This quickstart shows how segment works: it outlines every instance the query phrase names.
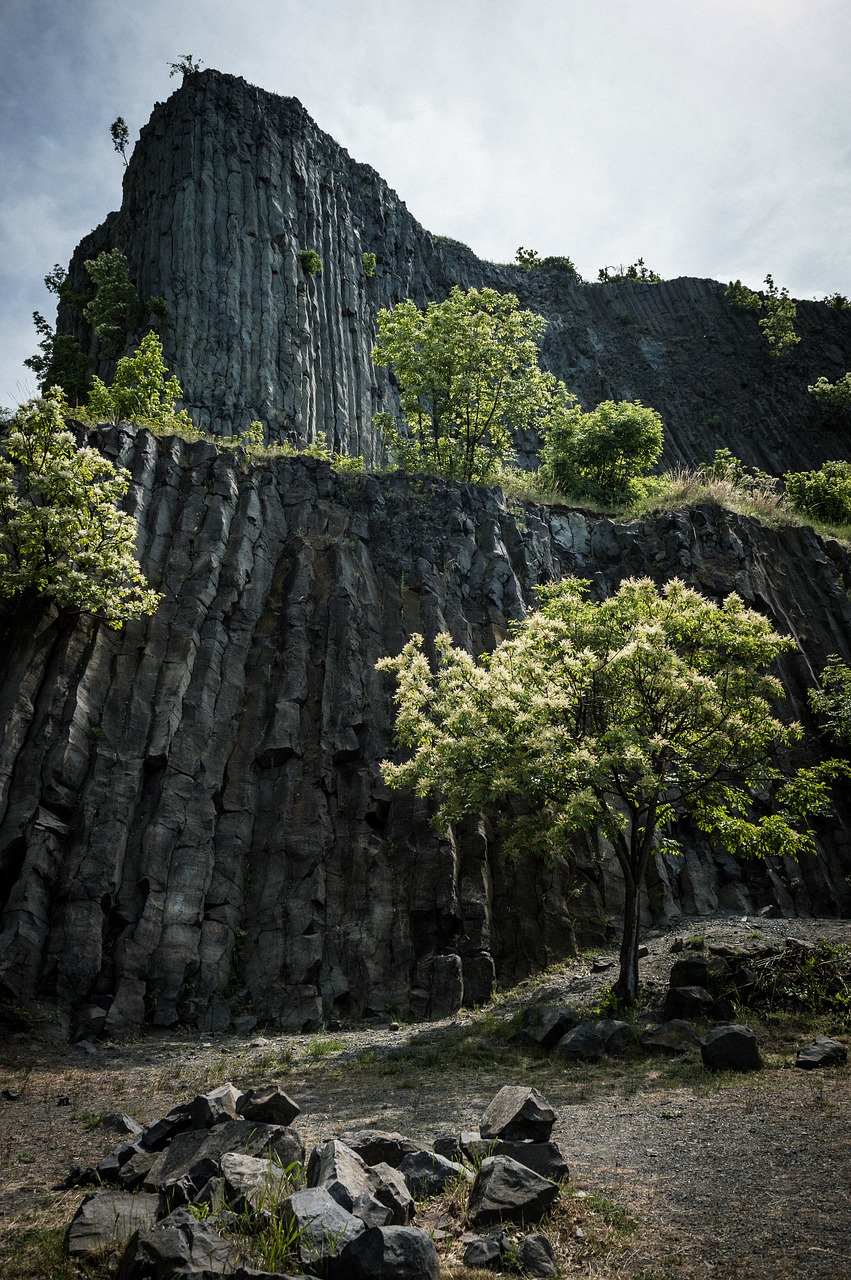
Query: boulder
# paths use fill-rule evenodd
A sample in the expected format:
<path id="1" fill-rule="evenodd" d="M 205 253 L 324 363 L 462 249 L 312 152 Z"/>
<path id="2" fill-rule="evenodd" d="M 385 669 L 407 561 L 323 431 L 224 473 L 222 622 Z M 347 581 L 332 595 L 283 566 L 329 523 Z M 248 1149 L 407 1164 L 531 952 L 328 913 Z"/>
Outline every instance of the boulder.
<path id="1" fill-rule="evenodd" d="M 180 1210 L 156 1226 L 136 1231 L 129 1241 L 119 1268 L 117 1280 L 149 1280 L 153 1277 L 178 1277 L 195 1273 L 227 1274 L 240 1263 L 240 1249 L 222 1236 L 206 1221 L 198 1221 L 185 1210 Z"/>
<path id="2" fill-rule="evenodd" d="M 378 1178 L 378 1183 L 373 1193 L 376 1199 L 390 1210 L 391 1214 L 388 1225 L 407 1225 L 415 1215 L 415 1205 L 404 1176 L 399 1170 L 382 1161 L 370 1168 Z"/>
<path id="3" fill-rule="evenodd" d="M 196 1184 L 196 1190 L 204 1184 L 198 1178 L 202 1169 L 208 1170 L 203 1180 L 220 1172 L 221 1157 L 226 1153 L 235 1152 L 260 1158 L 274 1156 L 284 1168 L 296 1161 L 304 1161 L 304 1148 L 297 1134 L 290 1128 L 238 1120 L 220 1124 L 209 1130 L 194 1130 L 178 1134 L 161 1154 L 146 1176 L 143 1185 L 147 1191 L 163 1190 L 175 1185 L 189 1175 Z"/>
<path id="4" fill-rule="evenodd" d="M 211 1128 L 216 1125 L 238 1118 L 237 1104 L 240 1100 L 240 1091 L 228 1082 L 207 1093 L 197 1095 L 190 1105 L 191 1124 L 193 1129 Z"/>
<path id="5" fill-rule="evenodd" d="M 582 1015 L 576 1010 L 566 1005 L 538 1005 L 526 1010 L 519 1034 L 520 1039 L 533 1042 L 543 1049 L 551 1050 L 565 1034 L 582 1020 Z"/>
<path id="6" fill-rule="evenodd" d="M 277 1084 L 269 1086 L 249 1089 L 240 1096 L 236 1108 L 238 1115 L 244 1119 L 288 1126 L 300 1113 L 300 1108 Z"/>
<path id="7" fill-rule="evenodd" d="M 463 1165 L 446 1159 L 434 1152 L 422 1151 L 404 1157 L 397 1170 L 403 1177 L 411 1194 L 416 1201 L 430 1196 L 440 1194 L 449 1183 L 461 1180 L 472 1182 L 472 1175 Z"/>
<path id="8" fill-rule="evenodd" d="M 700 1040 L 701 1054 L 705 1066 L 713 1071 L 724 1070 L 748 1071 L 761 1069 L 762 1063 L 755 1035 L 747 1026 L 732 1024 L 714 1028 Z"/>
<path id="9" fill-rule="evenodd" d="M 340 1138 L 347 1146 L 359 1154 L 368 1165 L 385 1163 L 397 1168 L 406 1155 L 430 1150 L 424 1143 L 407 1138 L 398 1133 L 371 1129 L 345 1133 Z"/>
<path id="10" fill-rule="evenodd" d="M 463 1257 L 464 1266 L 473 1269 L 485 1269 L 500 1270 L 507 1240 L 504 1231 L 497 1231 L 486 1236 L 467 1241 Z"/>
<path id="11" fill-rule="evenodd" d="M 280 1206 L 279 1215 L 285 1230 L 297 1236 L 296 1251 L 303 1266 L 309 1271 L 321 1274 L 327 1273 L 349 1244 L 365 1231 L 364 1223 L 341 1207 L 323 1187 L 312 1187 L 297 1192 L 285 1199 Z"/>
<path id="12" fill-rule="evenodd" d="M 514 1160 L 503 1156 L 487 1157 L 483 1162 L 472 1187 L 468 1208 L 469 1219 L 474 1227 L 488 1226 L 507 1220 L 523 1223 L 537 1222 L 552 1206 L 558 1197 L 559 1189 L 557 1184 L 540 1176 Z"/>
<path id="13" fill-rule="evenodd" d="M 586 1061 L 594 1063 L 599 1062 L 605 1054 L 605 1044 L 601 1035 L 594 1029 L 594 1025 L 588 1021 L 580 1024 L 567 1033 L 558 1043 L 555 1050 L 565 1061 Z"/>
<path id="14" fill-rule="evenodd" d="M 323 1186 L 338 1204 L 351 1213 L 357 1196 L 374 1194 L 378 1181 L 362 1157 L 340 1140 L 329 1139 L 314 1147 L 307 1164 L 306 1179 L 308 1187 Z"/>
<path id="15" fill-rule="evenodd" d="M 331 1280 L 423 1280 L 439 1280 L 439 1263 L 434 1243 L 427 1232 L 412 1227 L 388 1226 L 369 1229 L 352 1241 L 332 1263 L 330 1269 Z"/>
<path id="16" fill-rule="evenodd" d="M 713 1002 L 713 998 L 705 988 L 698 986 L 679 986 L 670 988 L 666 995 L 663 1012 L 667 1019 L 705 1017 L 709 1015 Z"/>
<path id="17" fill-rule="evenodd" d="M 640 1042 L 643 1047 L 651 1052 L 682 1055 L 698 1047 L 699 1040 L 692 1024 L 684 1019 L 673 1019 L 643 1033 Z"/>
<path id="18" fill-rule="evenodd" d="M 558 1268 L 553 1247 L 547 1236 L 541 1233 L 535 1233 L 526 1237 L 522 1242 L 519 1249 L 518 1258 L 521 1270 L 526 1275 L 536 1277 L 553 1277 L 557 1275 Z"/>
<path id="19" fill-rule="evenodd" d="M 545 1143 L 494 1141 L 486 1141 L 477 1136 L 464 1135 L 468 1138 L 463 1149 L 466 1156 L 475 1165 L 479 1165 L 487 1156 L 507 1156 L 543 1177 L 556 1181 L 569 1177 L 569 1169 L 567 1161 L 559 1145 L 553 1141 Z"/>
<path id="20" fill-rule="evenodd" d="M 525 1086 L 504 1086 L 488 1106 L 480 1122 L 480 1131 L 482 1138 L 499 1138 L 510 1140 L 544 1142 L 549 1139 L 556 1117 L 555 1113 L 543 1097 L 536 1089 Z"/>
<path id="21" fill-rule="evenodd" d="M 140 1136 L 141 1145 L 148 1151 L 162 1151 L 177 1134 L 188 1130 L 191 1126 L 191 1114 L 189 1105 L 181 1105 L 174 1108 L 165 1116 L 151 1125 L 145 1128 Z"/>
<path id="22" fill-rule="evenodd" d="M 825 1036 L 819 1036 L 810 1044 L 800 1048 L 797 1053 L 795 1067 L 803 1069 L 813 1069 L 821 1067 L 845 1065 L 848 1054 L 847 1048 L 843 1043 Z"/>
<path id="23" fill-rule="evenodd" d="M 676 960 L 672 967 L 669 978 L 669 988 L 691 987 L 695 986 L 703 988 L 708 987 L 709 975 L 709 963 L 707 957 L 700 955 L 688 955 Z"/>
<path id="24" fill-rule="evenodd" d="M 229 1153 L 222 1154 L 220 1163 L 221 1175 L 225 1197 L 229 1205 L 238 1213 L 249 1211 L 258 1215 L 271 1216 L 282 1198 L 291 1188 L 285 1169 L 270 1159 L 262 1159 L 238 1153 Z"/>
<path id="25" fill-rule="evenodd" d="M 67 1250 L 71 1257 L 86 1257 L 115 1244 L 124 1244 L 138 1229 L 152 1227 L 157 1219 L 159 1208 L 159 1195 L 132 1195 L 125 1192 L 92 1192 L 84 1199 L 69 1227 L 66 1240 Z"/>
<path id="26" fill-rule="evenodd" d="M 603 1042 L 605 1051 L 608 1055 L 615 1056 L 632 1047 L 636 1042 L 635 1032 L 630 1023 L 621 1020 L 611 1019 L 596 1020 L 592 1025 L 593 1030 L 598 1034 Z"/>

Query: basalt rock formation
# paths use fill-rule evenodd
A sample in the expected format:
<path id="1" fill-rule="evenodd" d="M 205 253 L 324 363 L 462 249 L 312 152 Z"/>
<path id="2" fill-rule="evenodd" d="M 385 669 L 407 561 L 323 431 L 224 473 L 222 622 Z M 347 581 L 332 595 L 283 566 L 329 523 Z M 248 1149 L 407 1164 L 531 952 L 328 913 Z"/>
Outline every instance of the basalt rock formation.
<path id="1" fill-rule="evenodd" d="M 535 583 L 579 572 L 605 593 L 627 574 L 684 575 L 714 598 L 735 590 L 800 642 L 783 671 L 794 711 L 807 714 L 803 692 L 830 651 L 849 659 L 851 563 L 844 549 L 798 527 L 771 531 L 752 520 L 706 506 L 625 524 L 567 508 L 510 508 L 500 492 L 398 474 L 342 476 L 310 458 L 245 464 L 232 452 L 116 427 L 99 434 L 100 448 L 130 469 L 144 568 L 165 599 L 155 617 L 114 632 L 90 620 L 59 617 L 51 606 L 4 612 L 0 768 L 0 989 L 6 1000 L 55 1017 L 59 1032 L 126 1034 L 147 1020 L 220 1028 L 244 1014 L 294 1029 L 317 1027 L 324 1019 L 388 1011 L 437 1016 L 485 999 L 494 987 L 552 963 L 580 940 L 600 942 L 615 899 L 611 882 L 586 850 L 573 880 L 566 866 L 504 862 L 485 824 L 471 823 L 447 839 L 430 826 L 426 804 L 383 785 L 378 762 L 391 751 L 392 684 L 374 665 L 416 630 L 430 637 L 444 629 L 477 653 L 495 644 L 530 604 Z M 743 910 L 771 901 L 786 913 L 850 913 L 848 807 L 818 831 L 823 855 L 808 863 L 741 866 L 721 855 L 660 862 L 647 907 L 661 914 L 680 905 Z"/>
<path id="2" fill-rule="evenodd" d="M 121 427 L 93 433 L 98 446 L 130 470 L 143 566 L 164 600 L 154 617 L 116 632 L 43 603 L 4 603 L 0 615 L 5 664 L 0 672 L 0 1001 L 54 1017 L 57 1034 L 132 1034 L 144 1020 L 216 1029 L 257 1019 L 295 1030 L 365 1013 L 439 1017 L 565 955 L 577 941 L 601 941 L 619 895 L 603 849 L 578 848 L 574 866 L 505 861 L 484 820 L 441 836 L 430 824 L 427 804 L 384 787 L 378 765 L 391 751 L 392 687 L 374 665 L 418 630 L 431 639 L 442 629 L 477 653 L 495 645 L 533 601 L 535 584 L 577 572 L 605 594 L 627 575 L 682 576 L 716 599 L 734 589 L 799 642 L 782 666 L 794 714 L 807 718 L 806 690 L 831 652 L 851 659 L 851 564 L 844 548 L 797 527 L 773 530 L 710 506 L 623 523 L 573 509 L 509 505 L 500 492 L 398 474 L 339 475 L 318 460 L 281 458 L 250 464 L 237 452 Z M 272 438 L 326 443 L 375 463 L 383 453 L 370 416 L 394 402 L 392 381 L 369 361 L 377 310 L 409 295 L 422 304 L 458 283 L 511 289 L 550 321 L 543 358 L 589 406 L 606 397 L 639 397 L 663 411 L 670 460 L 708 458 L 719 444 L 773 471 L 815 465 L 845 449 L 820 429 L 805 391 L 808 380 L 841 374 L 851 363 L 851 314 L 813 303 L 799 306 L 800 347 L 774 364 L 754 317 L 733 315 L 715 281 L 584 285 L 565 267 L 526 270 L 481 263 L 466 247 L 430 237 L 383 182 L 319 130 L 300 105 L 215 72 L 200 72 L 154 112 L 126 171 L 123 206 L 81 244 L 70 267 L 71 286 L 86 289 L 84 262 L 105 248 L 122 248 L 141 297 L 163 294 L 171 312 L 163 343 L 198 425 L 227 435 L 259 417 Z M 746 867 L 690 839 L 684 860 L 658 859 L 646 899 L 648 918 L 680 909 L 748 911 L 765 902 L 786 913 L 851 914 L 849 806 L 817 829 L 822 856 L 799 866 L 778 861 Z M 62 304 L 58 325 L 79 335 L 105 376 L 110 373 L 81 317 Z M 307 276 L 297 252 L 318 250 L 324 270 Z M 376 253 L 376 275 L 364 271 L 363 253 Z"/>
<path id="3" fill-rule="evenodd" d="M 303 443 L 318 440 L 343 453 L 362 454 L 370 465 L 383 453 L 370 421 L 376 411 L 392 408 L 397 397 L 386 370 L 376 370 L 370 359 L 378 310 L 411 296 L 419 305 L 445 296 L 454 284 L 509 290 L 549 321 L 542 359 L 589 408 L 605 398 L 640 399 L 660 410 L 667 428 L 666 461 L 692 463 L 709 458 L 720 445 L 773 473 L 813 466 L 849 452 L 825 431 L 805 388 L 822 374 L 833 380 L 851 366 L 851 313 L 813 302 L 799 302 L 797 328 L 802 341 L 788 358 L 774 360 L 755 316 L 733 314 L 719 282 L 685 278 L 659 283 L 584 284 L 563 267 L 528 270 L 485 263 L 463 245 L 429 235 L 375 171 L 355 161 L 313 122 L 299 102 L 265 92 L 234 77 L 210 70 L 190 75 L 144 127 L 125 174 L 122 206 L 80 244 L 70 265 L 70 284 L 84 294 L 90 284 L 83 262 L 106 248 L 123 249 L 140 296 L 164 295 L 171 317 L 162 334 L 166 357 L 185 390 L 187 407 L 198 425 L 218 435 L 243 430 L 254 418 L 263 421 L 269 438 Z M 81 316 L 62 306 L 58 328 L 77 334 L 106 378 L 112 372 Z M 298 256 L 302 249 L 316 250 L 324 263 L 320 275 L 307 275 Z M 376 254 L 377 272 L 367 277 L 362 254 Z M 535 441 L 520 441 L 520 453 L 530 457 Z"/>

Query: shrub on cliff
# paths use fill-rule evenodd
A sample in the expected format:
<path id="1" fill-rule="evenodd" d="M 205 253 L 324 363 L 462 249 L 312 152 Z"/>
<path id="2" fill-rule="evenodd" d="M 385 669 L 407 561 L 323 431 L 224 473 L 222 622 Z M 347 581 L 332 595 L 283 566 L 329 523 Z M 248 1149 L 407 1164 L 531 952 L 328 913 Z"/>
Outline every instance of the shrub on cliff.
<path id="1" fill-rule="evenodd" d="M 656 410 L 642 405 L 639 401 L 605 401 L 586 414 L 576 405 L 545 428 L 545 440 L 541 453 L 541 478 L 544 485 L 577 496 L 587 496 L 596 500 L 620 500 L 632 496 L 637 478 L 643 475 L 657 463 L 662 452 L 664 436 L 662 419 Z"/>
<path id="2" fill-rule="evenodd" d="M 487 483 L 512 451 L 515 432 L 552 427 L 569 411 L 574 399 L 561 382 L 539 368 L 539 343 L 547 323 L 542 317 L 520 309 L 516 296 L 489 289 L 463 291 L 457 285 L 443 303 L 432 302 L 421 312 L 410 299 L 378 314 L 378 340 L 372 356 L 377 365 L 390 365 L 399 384 L 402 415 L 407 429 L 403 431 L 390 414 L 378 414 L 374 420 L 399 463 L 407 470 L 431 472 L 467 482 Z"/>
<path id="3" fill-rule="evenodd" d="M 91 448 L 78 448 L 73 434 L 64 427 L 68 406 L 61 388 L 53 388 L 48 396 L 26 401 L 0 437 L 0 595 L 9 598 L 42 595 L 51 598 L 60 607 L 95 614 L 116 629 L 130 619 L 153 613 L 160 597 L 149 588 L 135 556 L 136 521 L 117 507 L 129 487 L 129 475 Z"/>
<path id="4" fill-rule="evenodd" d="M 93 421 L 115 423 L 121 420 L 133 421 L 140 425 L 152 424 L 161 427 L 173 427 L 178 430 L 193 430 L 193 425 L 185 410 L 177 410 L 176 405 L 182 396 L 182 390 L 175 376 L 166 380 L 167 368 L 163 360 L 162 345 L 156 334 L 148 332 L 134 356 L 121 358 L 118 362 L 114 380 L 108 388 L 98 376 L 92 378 L 92 387 L 86 408 L 86 417 Z"/>
<path id="5" fill-rule="evenodd" d="M 821 414 L 825 417 L 831 419 L 838 419 L 851 416 L 851 372 L 847 372 L 833 384 L 825 376 L 819 377 L 815 383 L 807 387 L 808 392 L 813 398 Z"/>
<path id="6" fill-rule="evenodd" d="M 851 462 L 843 460 L 826 461 L 820 469 L 806 472 L 788 473 L 783 477 L 788 500 L 796 510 L 819 521 L 833 525 L 851 525 Z"/>
<path id="7" fill-rule="evenodd" d="M 396 658 L 383 658 L 377 666 L 396 675 L 397 738 L 411 756 L 400 764 L 384 762 L 381 772 L 391 788 L 410 786 L 421 796 L 439 799 L 436 821 L 443 826 L 470 814 L 489 812 L 502 821 L 509 851 L 535 851 L 548 860 L 566 855 L 575 832 L 599 829 L 613 845 L 625 882 L 625 916 L 617 994 L 630 1003 L 637 993 L 640 895 L 651 854 L 670 840 L 659 840 L 671 820 L 687 814 L 699 829 L 744 856 L 792 855 L 815 850 L 805 815 L 824 810 L 829 780 L 848 770 L 841 760 L 794 771 L 787 758 L 801 728 L 778 719 L 774 708 L 784 689 L 768 671 L 778 654 L 795 646 L 733 593 L 719 606 L 676 579 L 660 587 L 647 578 L 624 581 L 614 595 L 598 603 L 586 597 L 587 582 L 572 578 L 540 590 L 540 603 L 498 648 L 478 661 L 443 634 L 436 639 L 437 669 L 432 673 L 421 636 L 414 636 Z M 753 812 L 755 793 L 759 795 L 761 817 Z"/>

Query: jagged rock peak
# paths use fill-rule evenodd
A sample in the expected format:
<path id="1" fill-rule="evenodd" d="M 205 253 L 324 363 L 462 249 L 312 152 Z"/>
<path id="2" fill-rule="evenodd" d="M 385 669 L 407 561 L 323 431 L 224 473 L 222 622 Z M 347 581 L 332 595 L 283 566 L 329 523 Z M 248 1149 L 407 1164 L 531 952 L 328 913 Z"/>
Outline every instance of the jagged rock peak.
<path id="1" fill-rule="evenodd" d="M 362 453 L 370 464 L 383 456 L 371 417 L 398 402 L 386 369 L 375 369 L 370 358 L 378 309 L 410 296 L 420 305 L 445 296 L 454 284 L 511 290 L 549 321 L 542 357 L 588 408 L 605 398 L 639 398 L 661 411 L 667 428 L 667 460 L 692 463 L 710 457 L 720 444 L 775 473 L 818 464 L 843 452 L 819 422 L 806 389 L 818 376 L 839 377 L 851 364 L 851 313 L 816 303 L 799 303 L 800 346 L 784 361 L 773 361 L 755 316 L 733 314 L 714 280 L 681 279 L 659 283 L 582 284 L 566 269 L 528 270 L 483 262 L 466 246 L 428 234 L 374 169 L 356 161 L 314 122 L 303 106 L 215 70 L 191 74 L 166 102 L 156 106 L 125 173 L 122 207 L 81 243 L 70 265 L 72 285 L 81 292 L 89 285 L 83 262 L 105 248 L 122 248 L 141 296 L 164 295 L 172 318 L 162 333 L 167 359 L 181 381 L 193 419 L 207 430 L 227 434 L 260 419 L 270 438 L 323 442 L 344 453 Z M 105 377 L 111 372 L 81 317 L 60 308 L 60 327 L 81 337 Z M 298 254 L 303 248 L 319 253 L 322 272 L 309 276 Z M 362 254 L 375 253 L 378 270 L 368 277 Z M 535 440 L 520 440 L 521 455 L 532 456 Z"/>

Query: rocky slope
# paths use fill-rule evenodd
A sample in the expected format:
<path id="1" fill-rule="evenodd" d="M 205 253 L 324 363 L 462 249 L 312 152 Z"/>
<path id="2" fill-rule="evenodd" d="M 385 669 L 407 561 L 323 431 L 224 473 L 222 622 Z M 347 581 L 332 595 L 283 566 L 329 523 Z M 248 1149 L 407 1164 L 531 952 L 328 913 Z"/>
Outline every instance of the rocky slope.
<path id="1" fill-rule="evenodd" d="M 86 619 L 59 618 L 50 606 L 2 615 L 6 663 L 0 675 L 0 989 L 7 1000 L 55 1015 L 59 1030 L 127 1033 L 148 1017 L 162 1026 L 184 1021 L 215 1029 L 246 1013 L 295 1030 L 371 1011 L 437 1016 L 486 998 L 496 981 L 513 980 L 562 956 L 573 943 L 572 915 L 582 941 L 600 940 L 617 902 L 616 884 L 581 854 L 574 901 L 567 866 L 505 865 L 484 826 L 473 824 L 450 840 L 434 832 L 422 802 L 385 790 L 377 766 L 390 749 L 391 685 L 373 666 L 414 632 L 447 631 L 478 652 L 496 642 L 531 600 L 535 583 L 577 571 L 606 591 L 628 574 L 683 575 L 714 597 L 736 589 L 800 644 L 783 669 L 794 709 L 805 712 L 803 689 L 831 651 L 849 658 L 851 565 L 845 550 L 802 529 L 770 530 L 710 506 L 626 524 L 568 509 L 510 508 L 499 492 L 397 475 L 343 477 L 312 460 L 277 460 L 245 467 L 232 452 L 122 428 L 103 431 L 100 447 L 131 470 L 145 569 L 165 598 L 155 617 L 116 633 Z M 650 892 L 655 912 L 745 910 L 771 900 L 787 913 L 851 913 L 848 808 L 819 831 L 824 855 L 807 865 L 740 866 L 694 848 L 683 862 L 661 864 Z"/>
<path id="2" fill-rule="evenodd" d="M 83 263 L 105 248 L 122 248 L 141 296 L 164 295 L 172 317 L 162 334 L 166 353 L 184 388 L 192 417 L 207 430 L 224 435 L 260 418 L 273 439 L 326 440 L 333 448 L 374 461 L 382 454 L 370 418 L 395 402 L 386 370 L 376 370 L 370 360 L 377 310 L 410 296 L 420 304 L 445 295 L 454 283 L 510 290 L 550 321 L 542 358 L 589 407 L 606 398 L 639 398 L 660 410 L 667 426 L 667 461 L 707 459 L 721 444 L 775 474 L 848 454 L 848 443 L 825 434 L 805 388 L 822 374 L 834 379 L 851 366 L 851 311 L 840 312 L 814 302 L 799 303 L 800 344 L 787 360 L 773 361 L 755 316 L 733 314 L 723 297 L 723 285 L 710 280 L 680 279 L 658 284 L 582 284 L 562 268 L 529 271 L 482 262 L 465 246 L 430 236 L 374 170 L 354 160 L 313 122 L 299 102 L 267 93 L 237 78 L 210 70 L 190 75 L 166 103 L 157 105 L 126 170 L 122 207 L 81 243 L 70 266 L 71 284 L 84 293 L 90 285 Z M 80 316 L 60 308 L 59 327 L 77 333 L 107 378 L 112 372 Z M 320 275 L 305 275 L 298 250 L 316 249 L 325 264 Z M 377 274 L 368 279 L 361 262 L 364 251 L 378 256 Z M 519 441 L 527 456 L 533 441 Z"/>

